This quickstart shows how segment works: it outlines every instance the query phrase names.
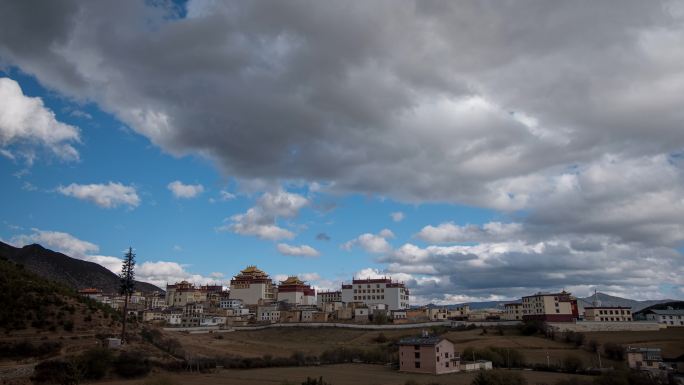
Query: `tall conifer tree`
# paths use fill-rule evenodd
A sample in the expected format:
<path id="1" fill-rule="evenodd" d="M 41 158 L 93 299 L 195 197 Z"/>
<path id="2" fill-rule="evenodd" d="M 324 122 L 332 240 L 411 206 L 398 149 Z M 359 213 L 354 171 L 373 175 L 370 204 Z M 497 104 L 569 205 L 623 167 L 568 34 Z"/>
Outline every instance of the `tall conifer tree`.
<path id="1" fill-rule="evenodd" d="M 121 338 L 121 343 L 124 344 L 126 336 L 127 310 L 129 300 L 134 291 L 135 285 L 135 255 L 130 246 L 128 252 L 124 255 L 120 279 L 120 294 L 124 296 L 123 318 Z"/>

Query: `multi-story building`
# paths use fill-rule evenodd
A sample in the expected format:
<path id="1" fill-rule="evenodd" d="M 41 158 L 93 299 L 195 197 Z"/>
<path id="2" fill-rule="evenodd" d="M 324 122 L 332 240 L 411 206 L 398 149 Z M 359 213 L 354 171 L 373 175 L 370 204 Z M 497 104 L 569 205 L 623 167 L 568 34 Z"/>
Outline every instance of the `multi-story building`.
<path id="1" fill-rule="evenodd" d="M 317 293 L 317 301 L 316 305 L 321 309 L 325 307 L 325 304 L 330 303 L 341 302 L 342 298 L 341 291 L 326 291 Z"/>
<path id="2" fill-rule="evenodd" d="M 224 309 L 233 309 L 240 308 L 244 305 L 243 304 L 242 300 L 238 299 L 233 299 L 223 297 L 225 298 L 221 298 L 219 304 L 219 308 Z"/>
<path id="3" fill-rule="evenodd" d="M 398 343 L 399 347 L 399 370 L 405 372 L 440 374 L 456 372 L 460 371 L 460 356 L 455 351 L 454 344 L 450 341 L 442 337 L 434 336 L 430 336 L 425 333 L 420 337 L 414 337 L 401 339 Z"/>
<path id="4" fill-rule="evenodd" d="M 626 351 L 628 364 L 631 369 L 642 370 L 650 370 L 659 369 L 661 366 L 663 361 L 660 348 L 637 348 L 629 347 Z"/>
<path id="5" fill-rule="evenodd" d="M 502 315 L 502 319 L 509 321 L 515 321 L 522 320 L 523 312 L 523 307 L 522 303 L 518 302 L 508 303 L 504 304 L 504 310 Z"/>
<path id="6" fill-rule="evenodd" d="M 256 314 L 258 321 L 267 322 L 278 322 L 280 319 L 280 311 L 277 305 L 268 305 L 264 306 L 258 306 Z"/>
<path id="7" fill-rule="evenodd" d="M 665 324 L 669 327 L 678 326 L 684 326 L 684 309 L 649 309 L 643 312 L 646 314 L 646 319 L 650 321 L 655 321 L 661 324 Z"/>
<path id="8" fill-rule="evenodd" d="M 470 315 L 471 311 L 469 304 L 464 304 L 462 305 L 456 306 L 449 309 L 447 314 L 449 319 L 466 319 Z"/>
<path id="9" fill-rule="evenodd" d="M 102 290 L 95 288 L 86 288 L 79 290 L 79 294 L 83 296 L 94 300 L 100 302 L 102 302 L 103 294 Z"/>
<path id="10" fill-rule="evenodd" d="M 286 280 L 281 282 L 277 290 L 277 302 L 286 302 L 291 305 L 298 306 L 308 306 L 315 305 L 316 301 L 316 295 L 315 290 L 311 286 L 306 284 L 297 277 L 295 276 L 289 276 Z"/>
<path id="11" fill-rule="evenodd" d="M 205 301 L 207 292 L 199 289 L 187 281 L 181 281 L 181 282 L 166 286 L 166 294 L 165 298 L 166 306 L 173 307 L 183 307 L 190 303 L 197 303 Z"/>
<path id="12" fill-rule="evenodd" d="M 145 307 L 148 309 L 162 309 L 167 307 L 165 295 L 158 292 L 154 292 L 145 297 Z"/>
<path id="13" fill-rule="evenodd" d="M 387 305 L 389 310 L 405 309 L 409 308 L 409 290 L 405 287 L 404 283 L 393 282 L 388 278 L 382 278 L 378 279 L 353 279 L 351 284 L 342 284 L 341 296 L 342 302 L 349 303 L 358 302 L 370 305 L 381 303 Z"/>
<path id="14" fill-rule="evenodd" d="M 622 306 L 592 306 L 584 308 L 584 319 L 587 321 L 612 322 L 629 322 L 633 320 L 632 315 L 631 308 Z"/>
<path id="15" fill-rule="evenodd" d="M 244 305 L 256 305 L 269 303 L 275 301 L 275 291 L 273 282 L 267 274 L 255 266 L 249 266 L 236 275 L 230 282 L 230 298 L 242 300 Z"/>
<path id="16" fill-rule="evenodd" d="M 540 292 L 530 296 L 522 297 L 522 309 L 523 313 L 522 317 L 524 321 L 532 320 L 548 322 L 571 322 L 579 317 L 577 301 L 570 293 L 563 291 L 559 293 L 544 293 Z"/>

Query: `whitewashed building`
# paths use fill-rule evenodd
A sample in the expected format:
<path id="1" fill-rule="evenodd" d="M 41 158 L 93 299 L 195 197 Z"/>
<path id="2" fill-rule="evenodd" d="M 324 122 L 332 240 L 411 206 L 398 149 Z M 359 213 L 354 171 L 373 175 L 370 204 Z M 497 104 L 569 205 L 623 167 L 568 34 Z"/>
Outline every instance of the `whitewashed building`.
<path id="1" fill-rule="evenodd" d="M 248 266 L 232 279 L 230 283 L 230 298 L 242 300 L 244 305 L 261 305 L 275 301 L 275 288 L 271 279 L 266 273 L 254 266 Z"/>
<path id="2" fill-rule="evenodd" d="M 405 287 L 404 283 L 394 282 L 389 278 L 381 278 L 379 279 L 353 279 L 351 284 L 343 284 L 341 292 L 342 303 L 363 303 L 369 306 L 376 304 L 385 304 L 389 310 L 409 309 L 409 290 Z"/>
<path id="3" fill-rule="evenodd" d="M 277 298 L 278 302 L 286 302 L 291 305 L 300 306 L 310 306 L 316 304 L 316 295 L 315 290 L 311 286 L 306 284 L 297 277 L 295 276 L 289 276 L 286 280 L 281 282 L 277 289 Z"/>

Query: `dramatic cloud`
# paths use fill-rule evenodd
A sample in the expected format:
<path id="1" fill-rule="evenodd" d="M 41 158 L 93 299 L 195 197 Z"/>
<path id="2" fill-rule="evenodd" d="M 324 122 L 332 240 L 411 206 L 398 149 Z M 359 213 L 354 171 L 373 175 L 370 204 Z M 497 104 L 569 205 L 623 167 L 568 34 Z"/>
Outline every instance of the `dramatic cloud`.
<path id="1" fill-rule="evenodd" d="M 172 193 L 176 198 L 183 198 L 185 199 L 194 198 L 203 192 L 204 192 L 204 187 L 200 184 L 194 185 L 184 184 L 180 181 L 177 180 L 168 184 L 167 187 Z"/>
<path id="2" fill-rule="evenodd" d="M 311 257 L 317 257 L 321 255 L 317 250 L 310 246 L 306 245 L 297 246 L 289 245 L 284 243 L 277 244 L 277 251 L 284 255 L 294 256 Z"/>
<path id="3" fill-rule="evenodd" d="M 358 246 L 367 252 L 379 254 L 386 253 L 392 249 L 391 245 L 387 241 L 388 238 L 394 238 L 394 235 L 390 229 L 383 229 L 377 234 L 366 233 L 362 234 L 356 238 L 341 245 L 342 249 L 349 251 L 353 249 L 353 247 Z"/>
<path id="4" fill-rule="evenodd" d="M 238 234 L 256 236 L 263 239 L 269 240 L 292 239 L 295 235 L 292 231 L 279 227 L 276 223 L 278 217 L 287 218 L 295 217 L 303 207 L 309 204 L 308 199 L 300 195 L 280 190 L 274 192 L 266 192 L 258 199 L 255 206 L 249 209 L 244 214 L 236 214 L 225 220 L 231 223 L 220 227 L 216 230 L 223 231 L 230 231 Z"/>
<path id="5" fill-rule="evenodd" d="M 511 223 L 507 224 L 499 222 L 490 222 L 480 226 L 473 225 L 461 226 L 456 225 L 451 222 L 447 222 L 435 227 L 429 225 L 424 227 L 417 235 L 418 238 L 427 242 L 436 243 L 463 242 L 479 242 L 485 240 L 492 241 L 497 240 L 501 241 L 506 240 L 513 240 L 522 230 L 522 225 L 518 223 Z"/>
<path id="6" fill-rule="evenodd" d="M 92 202 L 101 207 L 106 208 L 114 208 L 123 205 L 129 206 L 131 208 L 137 207 L 140 203 L 140 199 L 135 188 L 131 186 L 127 186 L 117 182 L 110 182 L 107 184 L 92 184 L 82 185 L 73 183 L 67 186 L 61 186 L 57 188 L 57 191 L 64 195 Z"/>
<path id="7" fill-rule="evenodd" d="M 392 212 L 390 215 L 393 221 L 396 222 L 400 222 L 404 219 L 405 215 L 403 212 Z"/>
<path id="8" fill-rule="evenodd" d="M 22 156 L 30 165 L 36 156 L 35 151 L 37 147 L 45 148 L 58 157 L 65 160 L 76 160 L 80 157 L 77 151 L 71 144 L 80 142 L 80 136 L 78 128 L 58 121 L 52 111 L 46 108 L 40 98 L 25 96 L 17 82 L 8 78 L 0 78 L 0 140 L 0 149 L 6 157 L 13 158 L 17 155 Z"/>
<path id="9" fill-rule="evenodd" d="M 344 245 L 348 248 L 358 246 L 385 259 L 386 269 L 415 276 L 415 294 L 424 299 L 451 291 L 465 296 L 489 298 L 547 287 L 585 288 L 597 284 L 609 285 L 614 293 L 633 291 L 639 294 L 659 292 L 658 284 L 681 286 L 682 246 L 684 242 L 684 197 L 682 109 L 684 102 L 684 8 L 678 1 L 566 2 L 549 5 L 529 0 L 492 4 L 476 0 L 459 2 L 375 1 L 341 5 L 314 1 L 274 3 L 190 0 L 185 15 L 155 2 L 63 2 L 0 2 L 0 65 L 16 66 L 48 88 L 68 97 L 95 103 L 164 150 L 175 155 L 196 154 L 212 159 L 222 171 L 246 184 L 308 183 L 315 192 L 375 194 L 409 203 L 446 202 L 494 209 L 499 220 L 482 226 L 457 226 L 458 218 L 430 224 L 418 232 L 418 240 L 430 243 L 475 243 L 465 246 L 405 245 L 394 251 L 385 236 L 366 233 Z M 230 217 L 221 229 L 271 240 L 293 238 L 295 233 L 278 225 L 278 218 L 292 218 L 308 200 L 273 193 L 245 212 Z M 66 136 L 55 144 L 65 152 L 78 136 Z M 12 157 L 14 149 L 3 144 L 0 153 Z"/>

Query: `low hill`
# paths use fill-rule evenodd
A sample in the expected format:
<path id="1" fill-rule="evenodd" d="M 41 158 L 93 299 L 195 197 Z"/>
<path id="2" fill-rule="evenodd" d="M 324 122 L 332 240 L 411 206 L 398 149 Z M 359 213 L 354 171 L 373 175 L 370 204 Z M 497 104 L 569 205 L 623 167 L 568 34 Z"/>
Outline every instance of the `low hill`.
<path id="1" fill-rule="evenodd" d="M 642 300 L 642 301 L 613 296 L 602 293 L 597 293 L 597 298 L 603 306 L 622 306 L 631 307 L 633 312 L 636 312 L 647 307 L 659 304 L 675 301 L 671 299 L 655 300 Z M 469 305 L 471 310 L 492 309 L 503 309 L 505 303 L 520 302 L 520 298 L 516 301 L 512 300 L 508 301 L 497 301 L 475 302 L 465 303 Z M 583 311 L 584 307 L 592 306 L 592 302 L 594 301 L 594 295 L 583 298 L 577 298 L 580 313 Z M 450 308 L 463 305 L 465 304 L 451 304 L 446 306 Z M 442 305 L 429 304 L 428 307 L 442 307 Z"/>
<path id="2" fill-rule="evenodd" d="M 602 306 L 621 306 L 630 307 L 634 313 L 648 307 L 658 304 L 674 301 L 670 299 L 656 300 L 636 300 L 613 296 L 603 293 L 597 293 L 596 297 Z M 578 306 L 582 309 L 586 307 L 592 306 L 594 299 L 595 301 L 594 295 L 583 298 L 578 298 Z"/>
<path id="3" fill-rule="evenodd" d="M 62 330 L 69 332 L 83 330 L 91 332 L 95 332 L 117 326 L 120 315 L 109 307 L 78 295 L 74 289 L 61 283 L 48 280 L 0 256 L 0 304 L 0 329 L 7 332 L 26 330 L 45 330 L 54 332 Z"/>
<path id="4" fill-rule="evenodd" d="M 19 248 L 0 242 L 0 256 L 15 263 L 22 265 L 28 270 L 42 277 L 59 282 L 76 289 L 91 288 L 98 288 L 107 293 L 113 293 L 118 291 L 120 282 L 119 277 L 109 270 L 99 264 L 69 257 L 64 254 L 47 249 L 37 244 L 29 245 Z M 158 291 L 163 292 L 160 288 L 148 283 L 136 281 L 136 289 L 145 293 Z"/>

